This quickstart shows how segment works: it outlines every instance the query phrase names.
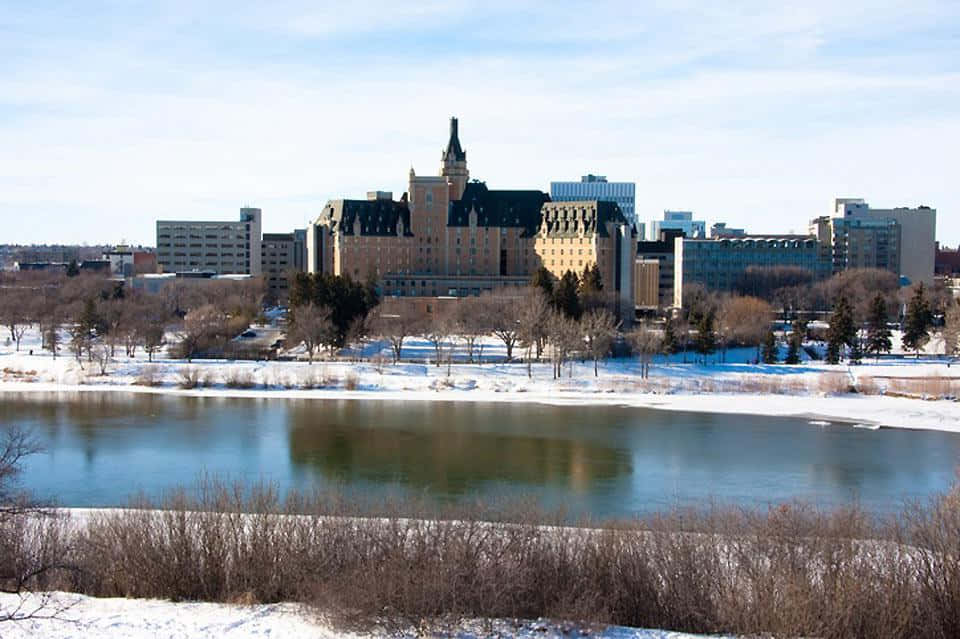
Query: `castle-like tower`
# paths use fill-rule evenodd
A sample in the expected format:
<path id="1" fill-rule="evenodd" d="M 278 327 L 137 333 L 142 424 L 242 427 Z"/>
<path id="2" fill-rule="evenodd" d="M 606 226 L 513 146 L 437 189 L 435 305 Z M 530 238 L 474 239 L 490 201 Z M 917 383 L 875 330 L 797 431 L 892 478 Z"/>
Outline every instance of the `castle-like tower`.
<path id="1" fill-rule="evenodd" d="M 450 118 L 450 134 L 447 146 L 442 154 L 440 175 L 446 179 L 449 186 L 450 194 L 448 198 L 452 201 L 461 200 L 464 190 L 469 179 L 469 174 L 466 161 L 466 153 L 461 146 L 458 135 L 458 120 L 455 116 Z"/>

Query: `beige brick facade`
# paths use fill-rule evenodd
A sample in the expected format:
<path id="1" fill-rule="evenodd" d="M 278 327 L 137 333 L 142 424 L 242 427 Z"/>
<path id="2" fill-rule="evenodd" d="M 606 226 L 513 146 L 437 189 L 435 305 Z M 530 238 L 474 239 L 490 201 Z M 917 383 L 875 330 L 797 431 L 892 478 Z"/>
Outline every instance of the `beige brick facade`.
<path id="1" fill-rule="evenodd" d="M 599 264 L 605 289 L 616 293 L 625 315 L 633 313 L 636 232 L 613 201 L 551 202 L 547 194 L 537 190 L 493 191 L 481 182 L 470 182 L 465 153 L 460 146 L 456 119 L 452 119 L 449 143 L 443 153 L 439 176 L 421 176 L 410 170 L 407 192 L 397 202 L 388 194 L 372 192 L 366 200 L 335 200 L 328 202 L 307 231 L 308 270 L 381 281 L 385 295 L 424 296 L 475 294 L 501 285 L 516 286 L 543 266 L 559 278 L 567 269 L 580 273 L 591 264 Z"/>

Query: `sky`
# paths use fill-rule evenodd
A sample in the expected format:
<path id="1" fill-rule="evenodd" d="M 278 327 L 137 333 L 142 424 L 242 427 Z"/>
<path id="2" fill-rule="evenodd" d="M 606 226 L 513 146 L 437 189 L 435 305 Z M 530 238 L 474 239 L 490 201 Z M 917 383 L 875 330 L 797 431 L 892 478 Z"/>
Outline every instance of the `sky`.
<path id="1" fill-rule="evenodd" d="M 937 238 L 950 247 L 960 242 L 960 2 L 919 0 L 759 2 L 497 2 L 197 2 L 0 0 L 0 243 L 155 243 L 156 219 L 235 219 L 241 206 L 262 207 L 266 233 L 302 228 L 333 198 L 362 198 L 369 189 L 403 193 L 411 166 L 420 174 L 437 174 L 451 116 L 457 116 L 471 176 L 494 188 L 549 189 L 550 180 L 575 180 L 589 172 L 636 183 L 638 219 L 656 219 L 667 209 L 692 210 L 709 224 L 720 220 L 756 233 L 803 232 L 811 218 L 830 213 L 833 197 L 862 197 L 876 207 L 929 205 L 938 209 Z"/>

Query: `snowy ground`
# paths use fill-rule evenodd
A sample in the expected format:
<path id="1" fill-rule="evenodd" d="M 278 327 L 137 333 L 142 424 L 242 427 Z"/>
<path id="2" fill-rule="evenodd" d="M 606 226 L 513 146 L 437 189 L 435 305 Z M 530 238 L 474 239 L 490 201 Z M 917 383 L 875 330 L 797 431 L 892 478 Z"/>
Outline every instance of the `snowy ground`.
<path id="1" fill-rule="evenodd" d="M 84 362 L 83 367 L 65 351 L 56 359 L 39 347 L 39 334 L 28 332 L 18 354 L 12 345 L 0 345 L 0 391 L 110 391 L 245 396 L 467 401 L 520 401 L 558 404 L 569 403 L 617 404 L 673 410 L 806 416 L 859 423 L 864 425 L 960 431 L 960 402 L 922 398 L 955 394 L 960 387 L 960 367 L 937 357 L 869 359 L 859 366 L 832 366 L 806 359 L 798 366 L 753 364 L 755 349 L 736 349 L 709 357 L 707 363 L 694 363 L 693 353 L 656 358 L 648 380 L 641 380 L 637 359 L 612 359 L 601 363 L 599 375 L 595 377 L 592 362 L 576 362 L 564 367 L 562 379 L 554 380 L 550 363 L 534 363 L 529 371 L 524 363 L 503 363 L 505 352 L 502 343 L 493 338 L 484 339 L 483 364 L 467 364 L 462 347 L 457 347 L 453 366 L 433 365 L 434 347 L 423 339 L 409 339 L 404 348 L 402 364 L 391 365 L 387 344 L 373 344 L 364 351 L 365 362 L 265 362 L 183 361 L 161 357 L 151 365 L 143 352 L 129 359 L 119 351 L 106 376 L 99 376 L 96 364 Z M 188 390 L 179 389 L 180 373 L 188 365 L 197 369 L 204 387 Z M 136 384 L 146 368 L 152 370 L 159 385 L 150 387 Z M 251 389 L 229 388 L 226 382 L 231 378 L 249 380 Z M 382 365 L 368 361 L 379 351 L 386 357 Z M 852 384 L 868 395 L 844 392 Z M 885 391 L 907 396 L 880 395 Z M 524 355 L 518 348 L 513 356 Z"/>
<path id="2" fill-rule="evenodd" d="M 67 593 L 50 593 L 38 615 L 45 616 L 56 613 L 55 618 L 42 618 L 0 623 L 0 637 L 11 639 L 42 637 L 49 639 L 67 639 L 95 637 L 105 639 L 189 638 L 193 639 L 278 637 L 289 638 L 376 637 L 337 632 L 319 622 L 309 611 L 292 604 L 255 605 L 251 606 L 207 603 L 175 603 L 159 600 L 125 599 L 98 599 Z M 494 621 L 466 623 L 456 635 L 465 639 L 484 636 L 508 636 L 545 638 L 589 635 L 614 639 L 695 639 L 695 635 L 654 630 L 643 630 L 620 627 L 599 628 L 588 632 L 567 624 L 557 625 L 539 621 L 522 622 Z M 0 594 L 0 612 L 8 612 L 19 606 L 22 614 L 36 609 L 42 598 L 28 595 L 24 601 L 15 595 Z"/>

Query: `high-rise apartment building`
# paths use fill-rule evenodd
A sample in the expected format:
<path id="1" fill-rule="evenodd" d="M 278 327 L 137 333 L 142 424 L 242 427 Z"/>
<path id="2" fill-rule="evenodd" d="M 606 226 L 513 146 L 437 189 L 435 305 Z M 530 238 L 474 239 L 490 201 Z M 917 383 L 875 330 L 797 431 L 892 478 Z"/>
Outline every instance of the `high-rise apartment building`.
<path id="1" fill-rule="evenodd" d="M 553 181 L 550 185 L 550 196 L 553 201 L 580 201 L 595 200 L 616 202 L 629 222 L 637 225 L 635 206 L 635 182 L 609 182 L 605 176 L 587 174 L 578 182 Z M 642 224 L 636 227 L 642 238 Z"/>
<path id="2" fill-rule="evenodd" d="M 168 272 L 209 271 L 220 275 L 228 273 L 258 275 L 262 273 L 261 237 L 262 213 L 260 208 L 240 208 L 240 221 L 185 221 L 159 220 L 156 224 L 157 263 L 162 270 Z"/>

